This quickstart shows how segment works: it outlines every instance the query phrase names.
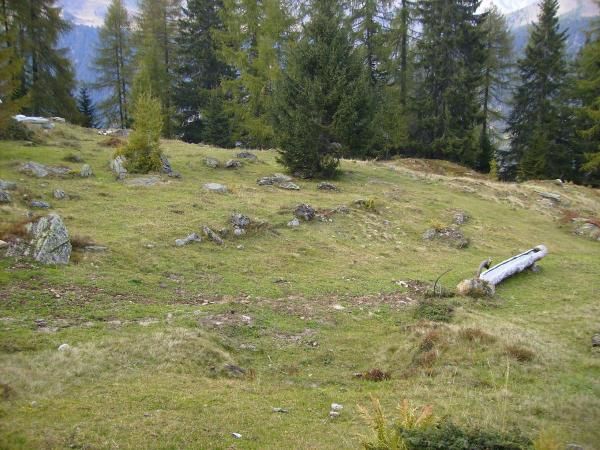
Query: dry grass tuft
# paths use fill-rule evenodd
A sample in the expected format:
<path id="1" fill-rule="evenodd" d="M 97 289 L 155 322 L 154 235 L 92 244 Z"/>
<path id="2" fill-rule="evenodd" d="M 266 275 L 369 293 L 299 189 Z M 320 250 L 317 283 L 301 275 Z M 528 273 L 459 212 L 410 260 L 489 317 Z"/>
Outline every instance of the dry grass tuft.
<path id="1" fill-rule="evenodd" d="M 73 235 L 70 238 L 70 240 L 73 250 L 81 250 L 87 247 L 87 246 L 96 245 L 96 244 L 93 239 L 87 236 Z"/>
<path id="2" fill-rule="evenodd" d="M 5 223 L 0 226 L 0 239 L 8 242 L 13 241 L 27 237 L 28 234 L 27 225 L 34 222 L 40 218 L 40 216 L 34 216 L 34 217 L 11 223 Z"/>
<path id="3" fill-rule="evenodd" d="M 115 148 L 121 147 L 124 143 L 125 142 L 121 139 L 113 136 L 114 137 L 109 137 L 99 142 L 99 145 L 106 147 L 110 147 Z"/>
<path id="4" fill-rule="evenodd" d="M 534 352 L 528 349 L 517 344 L 510 344 L 505 347 L 505 354 L 519 362 L 529 362 L 533 360 L 535 356 Z"/>
<path id="5" fill-rule="evenodd" d="M 363 374 L 363 378 L 366 380 L 371 381 L 378 382 L 391 379 L 391 376 L 389 372 L 382 371 L 381 369 L 377 368 L 373 368 Z"/>
<path id="6" fill-rule="evenodd" d="M 466 328 L 459 331 L 459 337 L 467 341 L 482 344 L 491 344 L 497 341 L 496 337 L 484 331 L 479 328 Z"/>

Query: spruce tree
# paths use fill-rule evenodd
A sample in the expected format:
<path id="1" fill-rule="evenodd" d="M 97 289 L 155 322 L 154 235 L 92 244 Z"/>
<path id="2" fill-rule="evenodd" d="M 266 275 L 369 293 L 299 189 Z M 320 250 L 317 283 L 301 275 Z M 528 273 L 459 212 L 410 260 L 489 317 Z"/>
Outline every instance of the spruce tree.
<path id="1" fill-rule="evenodd" d="M 184 140 L 190 142 L 203 142 L 226 147 L 231 146 L 230 125 L 224 110 L 222 95 L 218 92 L 222 78 L 232 76 L 232 71 L 219 58 L 214 34 L 223 30 L 221 17 L 222 7 L 222 0 L 188 0 L 179 22 L 179 29 L 176 40 L 177 48 L 175 75 L 174 101 L 179 123 L 178 128 Z"/>
<path id="2" fill-rule="evenodd" d="M 570 178 L 573 174 L 572 166 L 573 158 L 571 151 L 573 129 L 571 122 L 571 112 L 565 97 L 567 84 L 567 65 L 565 57 L 566 31 L 560 31 L 557 14 L 558 0 L 543 0 L 537 22 L 533 24 L 524 56 L 518 63 L 520 81 L 513 98 L 513 109 L 508 122 L 511 139 L 510 156 L 518 163 L 518 175 L 523 179 L 534 178 L 552 178 L 565 177 Z M 501 167 L 499 172 L 503 178 L 513 179 L 517 174 Z"/>
<path id="3" fill-rule="evenodd" d="M 29 102 L 24 112 L 34 115 L 62 116 L 70 120 L 76 119 L 78 114 L 72 93 L 75 87 L 74 72 L 70 61 L 66 55 L 66 49 L 58 49 L 56 46 L 59 36 L 70 29 L 70 24 L 61 17 L 61 8 L 56 5 L 56 0 L 19 0 L 5 3 L 8 8 L 12 9 L 18 28 L 18 34 L 17 45 L 18 53 L 24 63 L 22 69 L 19 95 L 29 95 Z"/>
<path id="4" fill-rule="evenodd" d="M 314 0 L 308 4 L 308 17 L 304 24 L 299 43 L 289 46 L 285 56 L 286 70 L 276 90 L 275 129 L 279 132 L 280 160 L 291 172 L 298 171 L 307 176 L 332 176 L 338 167 L 339 159 L 345 152 L 356 152 L 369 141 L 368 130 L 372 118 L 369 99 L 369 77 L 358 53 L 352 43 L 349 30 L 345 23 L 342 4 L 337 0 Z"/>
<path id="5" fill-rule="evenodd" d="M 234 139 L 244 143 L 247 147 L 268 148 L 273 145 L 275 136 L 270 119 L 273 103 L 273 84 L 281 77 L 281 50 L 288 38 L 292 22 L 288 9 L 288 2 L 279 0 L 224 0 L 224 6 L 222 10 L 223 30 L 216 33 L 218 41 L 220 57 L 233 71 L 231 76 L 224 79 L 223 88 L 226 101 L 225 105 L 228 111 L 233 116 L 234 130 Z"/>
<path id="6" fill-rule="evenodd" d="M 132 64 L 133 54 L 131 38 L 131 25 L 127 10 L 124 5 L 122 0 L 112 0 L 99 33 L 99 42 L 94 63 L 98 76 L 92 87 L 108 93 L 107 97 L 99 106 L 105 121 L 109 125 L 116 123 L 123 129 L 128 127 L 130 121 L 129 110 L 133 68 Z"/>
<path id="7" fill-rule="evenodd" d="M 581 106 L 578 111 L 577 133 L 584 140 L 583 145 L 585 152 L 585 160 L 580 169 L 584 176 L 583 181 L 596 185 L 600 185 L 600 20 L 596 20 L 595 27 L 591 32 L 588 41 L 581 51 L 577 61 L 577 71 L 576 94 Z"/>
<path id="8" fill-rule="evenodd" d="M 476 161 L 476 169 L 489 173 L 491 163 L 495 153 L 494 142 L 498 140 L 499 134 L 495 129 L 495 124 L 504 119 L 502 115 L 502 109 L 506 102 L 506 96 L 510 85 L 513 68 L 512 53 L 513 40 L 504 17 L 494 5 L 490 10 L 486 12 L 483 24 L 483 30 L 485 57 L 483 64 L 483 75 L 481 91 L 481 102 L 482 106 L 481 121 L 481 132 L 479 144 L 480 149 Z"/>
<path id="9" fill-rule="evenodd" d="M 450 1 L 446 0 L 421 0 L 417 7 L 422 27 L 422 34 L 417 46 L 417 56 L 416 67 L 417 87 L 414 105 L 416 120 L 413 136 L 424 156 L 448 159 L 472 166 L 476 165 L 478 149 L 478 126 L 480 119 L 479 88 L 481 84 L 482 67 L 484 55 L 482 29 L 482 16 L 478 14 L 479 0 Z"/>
<path id="10" fill-rule="evenodd" d="M 98 124 L 96 118 L 96 108 L 92 101 L 90 97 L 89 92 L 87 87 L 80 87 L 79 94 L 77 100 L 77 105 L 78 109 L 81 114 L 81 126 L 88 128 L 97 128 Z"/>
<path id="11" fill-rule="evenodd" d="M 7 5 L 7 0 L 3 0 L 0 10 L 0 29 L 2 29 L 2 38 L 0 41 L 0 130 L 5 130 L 11 121 L 13 116 L 17 114 L 26 103 L 27 97 L 22 97 L 16 100 L 20 83 L 20 78 L 23 68 L 23 61 L 19 54 L 16 46 L 17 26 L 15 19 L 14 13 L 12 14 Z"/>

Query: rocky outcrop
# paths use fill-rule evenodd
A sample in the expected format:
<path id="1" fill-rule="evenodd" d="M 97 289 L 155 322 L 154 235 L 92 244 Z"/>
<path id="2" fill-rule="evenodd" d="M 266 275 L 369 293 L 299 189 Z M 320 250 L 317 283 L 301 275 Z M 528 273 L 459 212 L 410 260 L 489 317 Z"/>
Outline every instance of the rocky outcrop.
<path id="1" fill-rule="evenodd" d="M 72 249 L 67 229 L 63 221 L 59 215 L 55 214 L 50 214 L 26 225 L 27 236 L 24 238 L 17 239 L 9 244 L 7 256 L 20 257 L 31 257 L 37 261 L 46 264 L 68 264 Z"/>
<path id="2" fill-rule="evenodd" d="M 42 178 L 46 177 L 50 175 L 56 175 L 58 176 L 67 174 L 72 170 L 67 167 L 56 167 L 46 166 L 42 164 L 32 161 L 23 164 L 19 167 L 19 171 L 29 174 L 38 178 Z"/>
<path id="3" fill-rule="evenodd" d="M 314 208 L 307 204 L 300 204 L 295 208 L 294 212 L 294 216 L 299 219 L 305 220 L 306 221 L 310 221 L 314 219 L 316 214 L 316 212 Z"/>
<path id="4" fill-rule="evenodd" d="M 81 169 L 80 172 L 80 176 L 85 178 L 90 177 L 93 175 L 93 172 L 90 165 L 88 164 L 84 164 Z"/>
<path id="5" fill-rule="evenodd" d="M 117 180 L 123 180 L 127 175 L 127 170 L 125 167 L 126 161 L 125 157 L 119 155 L 111 161 L 110 166 Z"/>
<path id="6" fill-rule="evenodd" d="M 230 169 L 234 168 L 238 168 L 242 166 L 242 164 L 241 162 L 237 160 L 231 159 L 232 160 L 228 160 L 225 164 L 225 168 L 229 168 Z"/>
<path id="7" fill-rule="evenodd" d="M 214 168 L 218 168 L 220 164 L 219 160 L 218 160 L 214 158 L 208 157 L 204 159 L 204 162 L 207 167 Z"/>

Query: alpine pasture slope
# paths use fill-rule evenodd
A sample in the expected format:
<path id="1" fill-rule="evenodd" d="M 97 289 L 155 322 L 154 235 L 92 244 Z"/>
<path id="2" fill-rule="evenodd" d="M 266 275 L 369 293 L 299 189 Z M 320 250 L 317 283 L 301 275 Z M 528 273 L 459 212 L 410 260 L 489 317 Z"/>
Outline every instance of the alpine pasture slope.
<path id="1" fill-rule="evenodd" d="M 409 160 L 385 162 L 342 161 L 337 191 L 318 191 L 318 180 L 295 179 L 299 192 L 257 185 L 256 179 L 281 171 L 274 151 L 257 151 L 258 160 L 236 169 L 206 167 L 204 158 L 234 159 L 235 151 L 164 140 L 162 147 L 182 179 L 166 178 L 153 186 L 132 186 L 116 181 L 108 166 L 114 148 L 100 145 L 107 138 L 77 127 L 60 124 L 36 145 L 0 141 L 0 179 L 17 182 L 12 203 L 0 206 L 2 233 L 24 220 L 30 199 L 46 200 L 65 221 L 73 241 L 107 246 L 107 252 L 74 252 L 69 266 L 45 266 L 29 261 L 0 258 L 0 448 L 357 448 L 369 428 L 357 409 L 377 397 L 388 412 L 406 397 L 415 405 L 431 404 L 436 416 L 449 416 L 458 424 L 501 430 L 519 429 L 532 439 L 543 430 L 590 449 L 600 444 L 600 360 L 590 340 L 600 329 L 600 244 L 574 235 L 567 216 L 592 217 L 600 211 L 600 192 L 585 187 L 539 182 L 501 184 L 447 162 Z M 440 280 L 447 291 L 472 274 L 487 256 L 496 262 L 542 243 L 550 249 L 538 273 L 524 272 L 500 284 L 493 299 L 447 297 L 432 299 L 445 307 L 442 317 L 418 306 L 438 274 L 453 269 Z M 208 226 L 215 230 L 227 227 L 233 212 L 244 213 L 256 223 L 244 236 L 226 235 L 222 246 L 206 239 L 177 248 L 175 240 Z M 78 174 L 82 163 L 65 162 L 78 156 L 93 169 L 94 177 L 33 178 L 18 171 L 19 164 L 28 161 L 69 166 Z M 457 211 L 466 212 L 471 219 L 459 228 L 470 241 L 468 248 L 456 248 L 439 239 L 422 240 L 426 229 L 450 226 Z M 311 204 L 323 217 L 293 228 L 286 226 L 299 203 Z M 377 368 L 390 374 L 390 379 L 374 383 L 356 375 Z M 210 181 L 227 185 L 228 194 L 208 192 L 202 186 Z M 558 203 L 537 194 L 546 190 L 561 194 Z M 339 417 L 329 417 L 330 404 L 343 404 Z M 54 189 L 65 190 L 67 199 L 53 199 Z M 424 354 L 423 339 L 433 340 Z"/>

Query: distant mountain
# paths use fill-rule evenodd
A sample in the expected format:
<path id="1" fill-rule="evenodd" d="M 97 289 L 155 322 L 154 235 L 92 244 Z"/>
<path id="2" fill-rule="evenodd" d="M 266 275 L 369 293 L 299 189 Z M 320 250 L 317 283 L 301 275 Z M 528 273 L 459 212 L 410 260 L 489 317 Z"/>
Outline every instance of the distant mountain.
<path id="1" fill-rule="evenodd" d="M 102 23 L 107 9 L 110 2 L 110 0 L 58 0 L 57 4 L 62 7 L 64 13 L 72 17 L 74 24 L 92 26 L 100 26 Z M 136 11 L 137 0 L 123 0 L 126 7 L 132 12 Z"/>

